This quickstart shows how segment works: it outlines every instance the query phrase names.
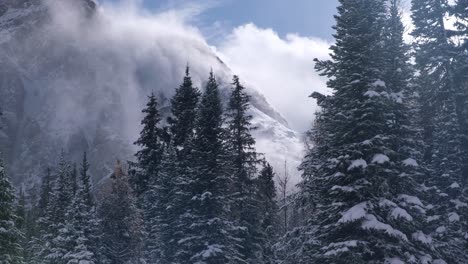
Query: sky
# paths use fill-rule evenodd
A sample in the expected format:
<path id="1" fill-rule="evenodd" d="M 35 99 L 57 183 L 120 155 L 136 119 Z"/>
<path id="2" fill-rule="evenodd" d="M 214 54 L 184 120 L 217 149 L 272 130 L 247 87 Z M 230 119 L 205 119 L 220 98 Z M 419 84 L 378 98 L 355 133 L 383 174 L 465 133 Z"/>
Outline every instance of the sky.
<path id="1" fill-rule="evenodd" d="M 332 39 L 334 20 L 333 16 L 338 4 L 336 0 L 184 0 L 101 0 L 100 2 L 116 2 L 120 1 L 139 2 L 139 6 L 149 13 L 165 13 L 173 11 L 182 16 L 187 26 L 194 27 L 201 33 L 207 42 L 224 62 L 247 84 L 263 93 L 276 110 L 284 116 L 291 128 L 301 133 L 307 131 L 311 126 L 317 107 L 315 101 L 308 96 L 313 92 L 318 91 L 327 94 L 326 81 L 314 71 L 314 58 L 327 59 Z"/>
<path id="2" fill-rule="evenodd" d="M 290 1 L 284 0 L 201 0 L 197 1 L 167 0 L 143 0 L 143 5 L 147 8 L 153 10 L 159 10 L 175 8 L 182 6 L 193 5 L 201 5 L 206 8 L 198 17 L 197 25 L 203 28 L 221 27 L 225 31 L 245 24 L 252 23 L 261 28 L 271 28 L 281 36 L 285 36 L 291 33 L 297 33 L 304 36 L 313 36 L 327 39 L 331 39 L 332 32 L 331 27 L 334 22 L 333 15 L 338 4 L 337 0 L 294 0 Z"/>

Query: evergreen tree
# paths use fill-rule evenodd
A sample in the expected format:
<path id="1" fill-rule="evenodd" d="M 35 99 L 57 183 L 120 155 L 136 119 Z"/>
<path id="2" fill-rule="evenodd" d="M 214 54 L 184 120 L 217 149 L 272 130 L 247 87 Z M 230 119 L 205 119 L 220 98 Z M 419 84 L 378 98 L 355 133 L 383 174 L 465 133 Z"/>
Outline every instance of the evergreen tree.
<path id="1" fill-rule="evenodd" d="M 43 239 L 44 244 L 40 260 L 46 263 L 51 263 L 58 264 L 67 263 L 66 255 L 73 247 L 72 227 L 70 221 L 71 217 L 69 211 L 70 207 L 72 204 L 74 196 L 73 192 L 74 190 L 74 178 L 72 165 L 67 161 L 64 153 L 62 152 L 59 161 L 56 178 L 52 191 L 51 199 L 46 210 L 47 215 L 45 219 L 47 220 L 49 225 L 45 231 Z"/>
<path id="2" fill-rule="evenodd" d="M 452 9 L 447 1 L 435 0 L 433 1 L 413 1 L 412 16 L 415 26 L 413 34 L 416 38 L 415 50 L 416 65 L 420 73 L 418 80 L 423 106 L 423 123 L 426 134 L 431 136 L 425 138 L 426 144 L 431 146 L 426 154 L 426 162 L 431 170 L 426 185 L 435 188 L 438 193 L 432 197 L 434 215 L 430 224 L 433 230 L 433 236 L 438 238 L 438 242 L 435 246 L 442 252 L 448 262 L 460 263 L 464 261 L 466 224 L 468 216 L 465 208 L 466 198 L 462 193 L 465 186 L 465 180 L 468 175 L 468 160 L 466 110 L 468 92 L 463 84 L 466 79 L 466 71 L 461 69 L 466 66 L 466 48 L 463 52 L 463 41 L 458 44 L 451 36 L 463 36 L 463 26 L 458 26 L 459 31 L 447 30 L 446 19 Z M 458 9 L 456 4 L 454 11 Z"/>
<path id="3" fill-rule="evenodd" d="M 27 200 L 23 190 L 23 194 L 20 198 L 18 204 L 19 208 L 23 207 L 24 203 L 24 219 L 22 229 L 23 234 L 24 232 L 24 237 L 22 241 L 22 246 L 24 250 L 24 259 L 25 263 L 33 264 L 36 263 L 34 258 L 35 254 L 35 243 L 38 236 L 38 215 L 37 204 L 35 196 L 28 193 L 29 201 L 31 201 L 31 205 L 27 207 Z M 20 211 L 23 209 L 17 209 Z"/>
<path id="4" fill-rule="evenodd" d="M 15 223 L 17 228 L 24 235 L 21 237 L 20 244 L 21 248 L 23 249 L 22 254 L 24 262 L 28 262 L 28 243 L 30 239 L 30 227 L 27 225 L 30 225 L 30 221 L 28 218 L 28 211 L 26 203 L 26 197 L 22 187 L 20 189 L 19 196 L 17 201 L 16 208 L 16 213 L 15 213 L 17 218 Z"/>
<path id="5" fill-rule="evenodd" d="M 451 81 L 449 76 L 450 66 L 450 47 L 448 43 L 445 26 L 444 18 L 447 13 L 447 0 L 420 0 L 412 2 L 412 19 L 415 27 L 412 34 L 415 38 L 415 53 L 416 67 L 420 76 L 417 80 L 421 101 L 421 115 L 422 117 L 421 124 L 424 131 L 424 141 L 427 146 L 425 152 L 424 161 L 429 164 L 431 163 L 433 151 L 434 122 L 433 117 L 435 116 L 437 103 L 435 101 L 437 94 L 441 87 L 449 85 Z M 432 59 L 437 57 L 437 60 Z"/>
<path id="6" fill-rule="evenodd" d="M 159 249 L 156 248 L 160 243 L 152 223 L 157 216 L 163 212 L 154 211 L 154 204 L 161 205 L 161 201 L 155 200 L 158 199 L 157 186 L 159 186 L 160 178 L 161 163 L 164 151 L 164 129 L 159 127 L 161 119 L 158 108 L 157 98 L 152 93 L 146 107 L 142 112 L 146 115 L 142 121 L 143 128 L 140 134 L 140 138 L 134 143 L 142 148 L 136 154 L 137 159 L 136 170 L 133 180 L 133 185 L 135 189 L 138 200 L 138 207 L 143 210 L 143 215 L 144 219 L 146 236 L 145 241 L 145 255 L 151 259 L 155 259 L 156 253 Z"/>
<path id="7" fill-rule="evenodd" d="M 26 199 L 25 194 L 22 188 L 21 187 L 19 194 L 18 203 L 17 201 L 16 210 L 16 214 L 17 218 L 16 221 L 16 225 L 19 230 L 23 230 L 24 226 L 25 228 L 26 216 Z"/>
<path id="8" fill-rule="evenodd" d="M 451 32 L 455 39 L 455 54 L 453 57 L 453 61 L 455 70 L 454 77 L 455 75 L 454 81 L 457 88 L 456 102 L 457 116 L 457 120 L 459 124 L 461 144 L 461 155 L 460 159 L 462 164 L 461 172 L 460 197 L 464 203 L 468 203 L 468 0 L 456 0 L 452 9 L 452 13 L 456 20 L 455 24 L 456 30 Z M 462 208 L 461 217 L 462 224 L 465 240 L 468 238 L 468 205 L 467 208 Z M 468 248 L 468 243 L 465 242 L 465 252 Z"/>
<path id="9" fill-rule="evenodd" d="M 89 167 L 85 151 L 80 170 L 80 180 L 72 203 L 68 211 L 71 231 L 71 236 L 73 240 L 73 248 L 65 256 L 67 264 L 78 263 L 86 263 L 91 264 L 98 263 L 100 244 L 99 220 L 97 218 L 95 204 L 92 192 L 92 188 L 88 171 Z"/>
<path id="10" fill-rule="evenodd" d="M 263 217 L 260 219 L 261 231 L 263 234 L 263 241 L 261 241 L 262 251 L 261 260 L 263 263 L 270 264 L 276 263 L 275 261 L 273 247 L 277 240 L 279 232 L 279 227 L 278 214 L 279 210 L 276 201 L 276 190 L 274 180 L 275 175 L 272 166 L 264 160 L 263 167 L 258 178 L 256 181 L 258 199 L 260 202 L 259 211 L 258 213 Z"/>
<path id="11" fill-rule="evenodd" d="M 17 216 L 15 210 L 15 200 L 14 189 L 9 179 L 6 174 L 6 170 L 2 159 L 0 159 L 0 264 L 19 264 L 23 263 L 21 243 L 22 237 L 23 235 L 16 225 L 17 221 Z"/>
<path id="12" fill-rule="evenodd" d="M 136 264 L 141 263 L 142 236 L 142 219 L 140 211 L 137 207 L 133 191 L 128 181 L 128 176 L 119 161 L 112 177 L 112 187 L 110 191 L 103 194 L 104 196 L 98 212 L 100 217 L 102 227 L 102 253 L 104 258 L 100 263 L 119 264 Z"/>
<path id="13" fill-rule="evenodd" d="M 166 219 L 171 219 L 172 222 L 170 226 L 164 230 L 164 236 L 171 234 L 171 239 L 163 239 L 165 249 L 162 249 L 164 255 L 169 257 L 173 255 L 174 259 L 164 259 L 169 262 L 182 263 L 188 262 L 191 256 L 187 248 L 178 244 L 184 244 L 191 225 L 192 217 L 192 210 L 190 201 L 192 197 L 192 182 L 193 184 L 192 172 L 190 164 L 196 117 L 197 107 L 200 95 L 199 90 L 193 86 L 188 67 L 182 85 L 177 89 L 175 94 L 171 101 L 171 117 L 168 118 L 169 130 L 171 139 L 165 161 L 166 165 L 162 166 L 163 173 L 161 177 L 167 179 L 172 177 L 172 190 L 170 196 L 171 197 L 166 212 Z M 169 164 L 167 158 L 171 156 L 171 148 L 176 150 L 176 160 Z"/>
<path id="14" fill-rule="evenodd" d="M 462 146 L 461 145 L 462 155 L 462 181 L 461 185 L 463 201 L 468 202 L 468 0 L 456 0 L 453 9 L 453 14 L 456 19 L 456 30 L 455 35 L 457 40 L 455 60 L 455 65 L 456 71 L 455 76 L 455 84 L 458 88 L 457 101 L 457 114 L 461 134 Z M 463 215 L 465 238 L 468 238 L 468 218 L 467 211 L 465 208 L 465 214 Z M 468 245 L 465 245 L 465 251 L 468 247 Z"/>
<path id="15" fill-rule="evenodd" d="M 200 92 L 197 88 L 193 86 L 192 80 L 190 76 L 189 68 L 187 65 L 186 74 L 180 87 L 176 91 L 174 96 L 171 100 L 171 112 L 172 116 L 168 118 L 169 128 L 173 145 L 179 148 L 186 146 L 193 134 L 193 130 L 196 117 L 196 109 L 200 96 Z"/>
<path id="16" fill-rule="evenodd" d="M 51 169 L 47 167 L 46 173 L 42 180 L 41 189 L 40 195 L 38 203 L 38 211 L 41 212 L 40 215 L 43 215 L 51 201 L 52 187 L 52 182 Z"/>
<path id="17" fill-rule="evenodd" d="M 261 240 L 262 235 L 260 226 L 259 201 L 256 199 L 253 179 L 257 171 L 257 166 L 259 163 L 255 149 L 255 141 L 251 134 L 253 128 L 251 124 L 252 115 L 248 114 L 250 97 L 245 92 L 245 88 L 241 85 L 238 76 L 233 76 L 233 88 L 225 114 L 226 118 L 226 143 L 232 167 L 233 194 L 232 196 L 233 202 L 231 215 L 233 215 L 240 232 L 239 237 L 242 241 L 241 246 L 239 250 L 245 260 L 249 263 L 261 263 L 261 253 L 262 249 Z"/>
<path id="18" fill-rule="evenodd" d="M 142 148 L 136 153 L 137 163 L 135 174 L 131 180 L 138 199 L 143 199 L 142 195 L 144 194 L 152 180 L 157 178 L 163 151 L 163 146 L 164 130 L 159 127 L 161 119 L 158 107 L 158 102 L 153 92 L 148 98 L 149 99 L 146 106 L 142 111 L 145 115 L 141 123 L 143 126 L 139 139 L 134 143 Z"/>
<path id="19" fill-rule="evenodd" d="M 74 163 L 72 167 L 71 176 L 72 194 L 75 196 L 78 191 L 79 185 L 78 172 L 76 164 Z"/>
<path id="20" fill-rule="evenodd" d="M 31 256 L 29 260 L 30 263 L 40 263 L 45 258 L 43 258 L 47 251 L 49 235 L 51 231 L 52 221 L 51 217 L 52 193 L 52 186 L 53 188 L 51 172 L 50 168 L 47 168 L 46 173 L 42 180 L 39 200 L 34 210 L 35 211 L 33 215 L 37 220 L 37 231 L 35 232 L 31 242 L 29 243 L 30 253 Z"/>
<path id="21" fill-rule="evenodd" d="M 229 263 L 239 257 L 233 242 L 232 223 L 229 218 L 229 178 L 225 170 L 226 162 L 226 152 L 222 141 L 223 127 L 222 110 L 217 81 L 211 71 L 198 111 L 195 127 L 195 137 L 193 141 L 193 149 L 190 166 L 193 179 L 191 186 L 191 198 L 188 202 L 191 210 L 184 219 L 186 224 L 183 230 L 187 230 L 184 237 L 179 240 L 179 244 L 182 248 L 181 251 L 185 253 L 187 259 L 180 261 L 184 263 Z"/>
<path id="22" fill-rule="evenodd" d="M 161 164 L 161 168 L 158 179 L 151 184 L 145 201 L 147 210 L 148 234 L 146 245 L 146 259 L 151 263 L 174 263 L 174 254 L 177 248 L 176 234 L 177 230 L 174 225 L 177 219 L 174 210 L 174 203 L 173 199 L 174 191 L 174 180 L 178 175 L 178 162 L 175 148 L 171 144 L 164 153 Z"/>
<path id="23" fill-rule="evenodd" d="M 317 100 L 322 110 L 317 117 L 314 138 L 315 148 L 309 152 L 302 166 L 304 179 L 301 185 L 301 198 L 306 204 L 303 210 L 308 210 L 305 225 L 302 229 L 300 248 L 295 263 L 377 263 L 414 262 L 438 258 L 426 243 L 428 236 L 420 229 L 425 218 L 424 205 L 418 197 L 420 190 L 415 180 L 410 176 L 418 165 L 414 158 L 402 148 L 405 136 L 395 132 L 401 130 L 393 124 L 397 114 L 394 104 L 400 102 L 383 80 L 388 76 L 384 71 L 389 68 L 385 60 L 385 26 L 387 19 L 384 1 L 366 0 L 341 0 L 336 19 L 336 44 L 331 47 L 333 61 L 318 62 L 316 68 L 325 76 L 329 77 L 328 86 L 334 90 L 334 94 L 328 97 L 317 93 L 313 95 Z"/>
<path id="24" fill-rule="evenodd" d="M 74 195 L 73 190 L 74 192 L 75 185 L 74 181 L 76 176 L 73 172 L 73 169 L 69 161 L 67 161 L 64 153 L 62 153 L 59 161 L 58 168 L 55 185 L 53 189 L 52 188 L 53 194 L 52 200 L 53 208 L 53 213 L 52 215 L 54 223 L 59 224 L 64 223 L 66 219 L 66 214 L 67 210 L 73 199 Z"/>
<path id="25" fill-rule="evenodd" d="M 90 164 L 88 163 L 87 154 L 88 153 L 84 152 L 80 170 L 81 186 L 82 191 L 85 196 L 84 198 L 87 206 L 91 207 L 95 206 L 95 203 L 93 194 L 93 190 L 91 181 L 91 177 L 89 173 Z"/>

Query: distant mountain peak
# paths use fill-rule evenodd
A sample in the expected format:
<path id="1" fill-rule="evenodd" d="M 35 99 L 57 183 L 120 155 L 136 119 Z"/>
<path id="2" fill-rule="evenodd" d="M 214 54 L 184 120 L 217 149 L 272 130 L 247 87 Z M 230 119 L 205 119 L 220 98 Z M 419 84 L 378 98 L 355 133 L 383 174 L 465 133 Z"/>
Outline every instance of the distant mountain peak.
<path id="1" fill-rule="evenodd" d="M 167 114 L 168 100 L 182 81 L 187 63 L 189 63 L 194 84 L 201 89 L 212 68 L 221 86 L 221 94 L 225 103 L 229 95 L 233 73 L 196 31 L 177 31 L 162 25 L 128 27 L 119 23 L 118 18 L 106 17 L 92 0 L 66 0 L 64 6 L 52 6 L 61 3 L 45 0 L 8 0 L 0 4 L 3 13 L 0 17 L 0 104 L 5 111 L 1 119 L 5 129 L 0 136 L 0 144 L 16 182 L 32 186 L 38 182 L 46 166 L 54 166 L 61 150 L 67 152 L 70 159 L 78 161 L 84 150 L 89 154 L 93 179 L 98 181 L 112 172 L 116 160 L 131 160 L 136 149 L 132 143 L 138 136 L 141 114 L 147 95 L 154 91 L 160 98 Z M 259 149 L 273 165 L 282 165 L 286 159 L 293 170 L 299 164 L 302 154 L 302 146 L 300 135 L 289 128 L 285 119 L 268 102 L 260 92 L 246 85 L 251 98 L 254 125 L 260 128 L 255 133 Z M 66 3 L 79 4 L 87 14 L 96 14 L 85 23 L 63 25 L 63 21 L 54 21 L 58 14 L 52 12 L 69 11 Z"/>

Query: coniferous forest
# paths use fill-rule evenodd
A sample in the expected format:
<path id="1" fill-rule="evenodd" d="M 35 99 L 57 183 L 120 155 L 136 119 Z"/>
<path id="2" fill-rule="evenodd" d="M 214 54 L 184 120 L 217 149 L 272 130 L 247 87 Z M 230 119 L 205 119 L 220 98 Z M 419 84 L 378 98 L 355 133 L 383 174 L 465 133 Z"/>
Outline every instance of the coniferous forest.
<path id="1" fill-rule="evenodd" d="M 309 146 L 300 168 L 302 179 L 295 192 L 287 194 L 276 179 L 282 168 L 274 168 L 267 162 L 268 156 L 257 151 L 251 112 L 251 98 L 238 76 L 233 76 L 227 103 L 223 102 L 215 70 L 208 73 L 201 89 L 194 86 L 188 65 L 170 102 L 170 110 L 163 109 L 156 93 L 148 95 L 142 115 L 140 135 L 133 145 L 138 149 L 133 160 L 117 160 L 113 173 L 96 182 L 91 179 L 90 167 L 95 161 L 84 152 L 80 161 L 72 160 L 65 149 L 55 163 L 44 166 L 35 196 L 13 185 L 7 173 L 9 165 L 0 160 L 0 264 L 165 264 L 173 263 L 220 264 L 224 263 L 283 264 L 335 263 L 430 264 L 468 263 L 468 0 L 413 0 L 411 10 L 413 28 L 411 32 L 412 44 L 407 43 L 399 0 L 339 0 L 329 61 L 315 59 L 315 70 L 326 79 L 330 94 L 312 93 L 310 97 L 319 104 L 312 127 L 305 136 Z"/>

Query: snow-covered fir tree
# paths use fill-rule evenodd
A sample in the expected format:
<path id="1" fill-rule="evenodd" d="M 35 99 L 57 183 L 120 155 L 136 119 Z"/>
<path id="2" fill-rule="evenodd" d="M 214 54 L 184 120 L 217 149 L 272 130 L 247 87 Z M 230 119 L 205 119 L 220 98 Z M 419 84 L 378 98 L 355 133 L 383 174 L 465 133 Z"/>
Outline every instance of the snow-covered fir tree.
<path id="1" fill-rule="evenodd" d="M 273 251 L 273 246 L 277 241 L 279 232 L 278 207 L 276 200 L 276 189 L 274 180 L 275 174 L 271 165 L 265 161 L 263 161 L 263 166 L 258 177 L 255 181 L 257 196 L 259 203 L 257 214 L 261 216 L 261 218 L 257 220 L 260 221 L 260 231 L 262 235 L 260 243 L 261 247 L 261 254 L 259 263 L 264 262 L 262 263 L 271 264 L 276 263 L 275 255 Z"/>
<path id="2" fill-rule="evenodd" d="M 248 112 L 250 105 L 250 99 L 240 81 L 238 76 L 233 76 L 233 87 L 225 114 L 226 124 L 226 144 L 232 171 L 232 201 L 231 214 L 234 218 L 239 229 L 238 235 L 241 240 L 239 251 L 242 255 L 243 259 L 249 263 L 262 263 L 262 243 L 264 238 L 261 229 L 261 218 L 259 210 L 260 205 L 256 195 L 254 180 L 259 162 L 255 148 L 255 141 L 251 133 L 254 128 L 251 123 L 252 116 Z"/>
<path id="3" fill-rule="evenodd" d="M 175 224 L 177 220 L 177 215 L 174 211 L 174 181 L 178 175 L 178 164 L 175 147 L 172 144 L 164 151 L 161 163 L 161 169 L 157 180 L 153 181 L 149 188 L 145 201 L 147 204 L 146 208 L 148 216 L 147 220 L 148 232 L 146 244 L 146 258 L 149 263 L 175 263 L 175 255 L 177 248 L 177 243 L 175 234 L 178 230 Z"/>
<path id="4" fill-rule="evenodd" d="M 17 217 L 16 222 L 16 226 L 19 230 L 23 230 L 25 228 L 27 215 L 26 206 L 26 199 L 25 194 L 22 187 L 20 189 L 16 205 L 16 215 Z"/>
<path id="5" fill-rule="evenodd" d="M 161 163 L 164 151 L 164 129 L 160 127 L 161 118 L 158 107 L 158 103 L 156 97 L 153 92 L 148 98 L 147 106 L 142 111 L 145 115 L 142 121 L 143 128 L 141 130 L 139 139 L 134 143 L 142 148 L 136 154 L 137 160 L 136 167 L 131 179 L 138 199 L 138 206 L 142 209 L 146 233 L 144 254 L 149 258 L 153 259 L 161 254 L 157 253 L 161 244 L 158 235 L 157 229 L 155 229 L 155 219 L 159 219 L 160 215 L 164 213 L 164 205 L 161 200 L 163 195 L 159 192 Z"/>
<path id="6" fill-rule="evenodd" d="M 129 183 L 128 174 L 126 170 L 118 160 L 114 173 L 111 177 L 112 183 L 111 189 L 103 194 L 102 201 L 98 210 L 98 214 L 100 218 L 102 231 L 102 245 L 101 254 L 104 256 L 100 263 L 111 264 L 136 264 L 141 263 L 143 243 L 142 239 L 143 225 L 141 213 L 136 204 L 136 198 L 132 189 Z"/>
<path id="7" fill-rule="evenodd" d="M 233 225 L 229 213 L 229 196 L 230 179 L 226 169 L 228 162 L 225 147 L 222 139 L 223 135 L 223 112 L 217 82 L 212 71 L 211 73 L 198 109 L 190 162 L 191 184 L 191 199 L 187 201 L 190 210 L 184 218 L 185 225 L 184 230 L 184 237 L 179 240 L 179 244 L 188 259 L 182 260 L 181 263 L 229 263 L 240 257 L 236 246 L 234 246 Z"/>
<path id="8" fill-rule="evenodd" d="M 384 80 L 387 76 L 388 63 L 384 59 L 386 38 L 384 29 L 387 21 L 386 1 L 364 0 L 341 0 L 336 19 L 336 44 L 332 46 L 332 61 L 318 61 L 316 69 L 329 78 L 328 85 L 334 92 L 333 96 L 314 95 L 322 109 L 317 118 L 313 137 L 315 146 L 308 154 L 302 166 L 304 180 L 301 186 L 302 198 L 307 205 L 307 220 L 302 232 L 302 238 L 297 257 L 292 263 L 309 263 L 313 262 L 332 263 L 402 263 L 420 262 L 439 258 L 427 243 L 430 237 L 421 230 L 426 206 L 418 197 L 420 190 L 413 173 L 418 164 L 410 152 L 402 148 L 407 135 L 399 133 L 400 128 L 395 127 L 397 117 L 405 112 L 395 112 L 394 104 L 404 102 L 397 92 L 407 87 L 388 87 Z M 394 59 L 402 58 L 403 54 Z M 398 81 L 391 82 L 400 85 Z"/>
<path id="9" fill-rule="evenodd" d="M 200 96 L 200 91 L 195 86 L 194 88 L 190 74 L 188 65 L 186 69 L 186 74 L 180 87 L 176 89 L 174 97 L 171 100 L 171 115 L 168 119 L 170 133 L 172 142 L 174 146 L 184 149 L 184 147 L 190 140 L 193 134 L 193 129 L 196 118 L 196 109 Z"/>
<path id="10" fill-rule="evenodd" d="M 31 263 L 41 263 L 41 260 L 46 253 L 44 246 L 47 245 L 46 242 L 49 237 L 48 235 L 52 224 L 51 215 L 52 190 L 53 186 L 51 173 L 51 169 L 47 168 L 45 174 L 42 179 L 39 199 L 36 206 L 32 209 L 34 210 L 32 216 L 36 218 L 37 224 L 36 231 L 32 234 L 32 238 L 29 244 L 28 255 L 30 255 L 28 261 Z"/>
<path id="11" fill-rule="evenodd" d="M 70 234 L 71 230 L 69 218 L 69 210 L 73 200 L 73 173 L 71 164 L 66 159 L 64 152 L 62 152 L 59 161 L 55 178 L 51 183 L 50 189 L 51 193 L 43 216 L 40 220 L 41 222 L 41 235 L 38 256 L 38 261 L 42 261 L 42 263 L 67 263 L 65 256 L 73 248 L 73 242 Z"/>
<path id="12" fill-rule="evenodd" d="M 165 246 L 164 255 L 170 258 L 165 261 L 172 261 L 175 263 L 183 263 L 189 261 L 191 256 L 188 247 L 183 246 L 187 237 L 186 235 L 191 225 L 191 212 L 192 210 L 190 201 L 192 197 L 192 185 L 193 181 L 190 159 L 192 148 L 192 142 L 194 135 L 194 127 L 196 119 L 197 109 L 200 95 L 200 91 L 194 87 L 187 67 L 185 76 L 182 85 L 177 89 L 175 94 L 171 101 L 171 115 L 168 119 L 169 129 L 171 139 L 164 163 L 170 166 L 163 166 L 163 177 L 167 178 L 170 174 L 172 178 L 172 189 L 166 214 L 167 219 L 172 219 L 171 225 L 165 230 L 164 235 L 172 234 L 170 239 L 164 239 Z M 167 164 L 170 154 L 174 149 L 176 153 L 176 159 L 171 165 Z"/>
<path id="13" fill-rule="evenodd" d="M 15 223 L 16 227 L 23 235 L 21 238 L 19 243 L 22 249 L 23 249 L 22 254 L 24 262 L 28 261 L 27 260 L 27 251 L 29 239 L 28 235 L 28 215 L 25 192 L 24 193 L 23 188 L 20 188 L 20 189 L 16 205 L 16 210 L 15 214 L 17 218 Z"/>
<path id="14" fill-rule="evenodd" d="M 6 169 L 2 159 L 0 157 L 0 264 L 23 264 L 23 249 L 21 246 L 21 242 L 23 235 L 17 226 L 17 217 L 15 209 L 15 191 L 6 173 Z"/>
<path id="15" fill-rule="evenodd" d="M 415 38 L 415 50 L 416 66 L 419 72 L 418 86 L 422 101 L 423 128 L 426 136 L 424 140 L 428 147 L 425 161 L 430 171 L 427 185 L 434 188 L 437 193 L 432 198 L 434 216 L 429 223 L 433 230 L 433 234 L 439 241 L 436 246 L 443 254 L 448 262 L 461 263 L 465 257 L 466 243 L 467 203 L 463 191 L 466 185 L 468 154 L 466 146 L 467 139 L 466 116 L 467 91 L 463 84 L 466 79 L 466 63 L 463 58 L 466 51 L 462 37 L 453 38 L 452 36 L 463 35 L 463 26 L 457 28 L 462 31 L 450 30 L 446 19 L 450 14 L 452 9 L 458 10 L 463 1 L 458 2 L 455 8 L 451 7 L 447 1 L 434 0 L 432 1 L 413 1 L 412 10 L 412 16 L 415 28 L 412 34 Z"/>
<path id="16" fill-rule="evenodd" d="M 141 123 L 143 127 L 140 133 L 140 138 L 134 143 L 141 148 L 135 155 L 137 159 L 136 167 L 131 179 L 132 185 L 135 190 L 138 200 L 144 200 L 144 194 L 148 189 L 151 182 L 157 178 L 163 151 L 163 146 L 164 130 L 160 126 L 161 117 L 159 112 L 157 99 L 153 92 L 148 98 L 147 106 L 142 111 L 144 117 Z"/>
<path id="17" fill-rule="evenodd" d="M 84 199 L 85 204 L 90 207 L 95 207 L 96 205 L 93 192 L 94 190 L 92 185 L 91 176 L 89 173 L 90 164 L 89 164 L 86 152 L 83 153 L 83 158 L 82 160 L 80 169 L 81 191 L 84 195 L 83 199 Z"/>
<path id="18" fill-rule="evenodd" d="M 78 180 L 76 192 L 67 214 L 69 215 L 70 227 L 70 235 L 73 241 L 72 249 L 65 256 L 68 264 L 76 263 L 77 264 L 84 263 L 91 264 L 95 264 L 99 263 L 100 237 L 100 224 L 97 218 L 95 203 L 93 196 L 91 182 L 89 172 L 89 164 L 87 160 L 87 156 L 85 151 L 80 169 L 80 176 Z"/>
<path id="19" fill-rule="evenodd" d="M 72 192 L 74 196 L 75 196 L 78 191 L 79 186 L 78 171 L 76 163 L 73 163 L 71 173 L 71 182 Z"/>

